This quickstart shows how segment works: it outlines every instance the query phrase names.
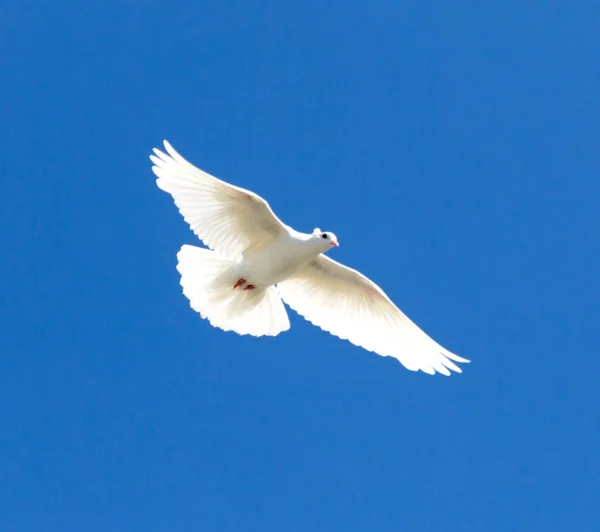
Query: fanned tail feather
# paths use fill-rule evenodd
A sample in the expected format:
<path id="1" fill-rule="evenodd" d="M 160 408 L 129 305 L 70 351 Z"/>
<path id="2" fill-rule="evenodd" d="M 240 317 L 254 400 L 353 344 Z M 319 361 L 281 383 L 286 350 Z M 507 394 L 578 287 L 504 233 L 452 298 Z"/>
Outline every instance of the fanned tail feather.
<path id="1" fill-rule="evenodd" d="M 181 283 L 184 295 L 189 299 L 191 307 L 216 327 L 243 335 L 247 334 L 255 336 L 274 336 L 290 328 L 289 320 L 282 301 L 274 287 L 257 287 L 253 290 L 233 289 L 235 281 L 235 262 L 210 250 L 184 244 L 178 254 L 178 264 L 177 268 L 181 275 Z"/>

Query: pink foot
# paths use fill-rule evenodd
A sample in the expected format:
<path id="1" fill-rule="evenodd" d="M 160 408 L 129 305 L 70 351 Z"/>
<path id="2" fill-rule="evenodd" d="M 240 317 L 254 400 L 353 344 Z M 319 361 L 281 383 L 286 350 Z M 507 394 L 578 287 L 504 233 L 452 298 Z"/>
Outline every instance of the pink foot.
<path id="1" fill-rule="evenodd" d="M 241 278 L 237 280 L 237 281 L 233 287 L 233 289 L 235 289 L 245 284 L 246 282 L 246 280 L 242 278 Z"/>
<path id="2" fill-rule="evenodd" d="M 255 289 L 255 286 L 251 284 L 249 284 L 243 289 L 246 290 L 251 290 Z"/>

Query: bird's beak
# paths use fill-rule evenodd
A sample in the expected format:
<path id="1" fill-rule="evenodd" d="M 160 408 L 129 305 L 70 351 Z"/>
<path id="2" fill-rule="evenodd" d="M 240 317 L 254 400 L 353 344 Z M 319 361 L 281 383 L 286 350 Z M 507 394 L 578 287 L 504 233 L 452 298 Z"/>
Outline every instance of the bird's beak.
<path id="1" fill-rule="evenodd" d="M 340 245 L 339 244 L 337 241 L 331 240 L 330 244 L 331 244 L 332 247 L 336 247 Z"/>

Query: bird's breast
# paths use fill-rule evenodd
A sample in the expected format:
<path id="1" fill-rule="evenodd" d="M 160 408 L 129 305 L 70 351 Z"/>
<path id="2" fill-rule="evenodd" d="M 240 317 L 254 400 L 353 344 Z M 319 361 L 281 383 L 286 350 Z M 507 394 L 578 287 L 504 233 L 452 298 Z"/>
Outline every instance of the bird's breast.
<path id="1" fill-rule="evenodd" d="M 249 283 L 268 286 L 284 281 L 310 261 L 314 256 L 314 252 L 308 250 L 302 244 L 287 238 L 277 238 L 269 243 L 247 253 L 241 264 L 242 273 Z"/>

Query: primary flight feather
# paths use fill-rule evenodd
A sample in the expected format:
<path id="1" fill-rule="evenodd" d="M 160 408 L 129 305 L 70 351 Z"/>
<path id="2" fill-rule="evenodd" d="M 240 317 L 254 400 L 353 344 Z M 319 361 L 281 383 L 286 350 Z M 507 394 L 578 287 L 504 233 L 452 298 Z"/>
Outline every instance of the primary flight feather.
<path id="1" fill-rule="evenodd" d="M 457 363 L 470 362 L 446 350 L 427 335 L 396 307 L 379 286 L 358 272 L 327 257 L 323 253 L 339 244 L 333 233 L 316 229 L 310 234 L 298 232 L 281 222 L 264 199 L 252 192 L 225 182 L 204 172 L 187 161 L 165 140 L 165 152 L 155 148 L 151 159 L 158 187 L 171 195 L 184 218 L 194 232 L 210 249 L 184 245 L 178 253 L 178 264 L 183 292 L 190 302 L 191 307 L 214 326 L 229 331 L 257 336 L 269 335 L 274 336 L 291 328 L 282 300 L 309 321 L 332 334 L 375 353 L 396 358 L 408 369 L 447 375 L 452 371 L 462 372 Z"/>

